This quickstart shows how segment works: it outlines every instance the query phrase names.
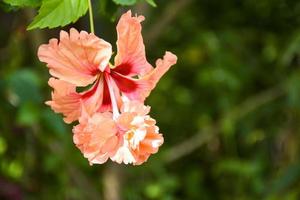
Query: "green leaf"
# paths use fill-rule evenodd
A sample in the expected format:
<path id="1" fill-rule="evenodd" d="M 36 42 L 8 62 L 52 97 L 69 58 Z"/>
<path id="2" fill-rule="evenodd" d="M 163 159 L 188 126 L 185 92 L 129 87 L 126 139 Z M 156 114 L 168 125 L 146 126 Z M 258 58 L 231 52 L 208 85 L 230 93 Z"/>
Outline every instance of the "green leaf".
<path id="1" fill-rule="evenodd" d="M 41 4 L 41 0 L 4 0 L 4 2 L 12 6 L 23 7 L 29 6 L 30 7 L 35 7 L 40 5 Z"/>
<path id="2" fill-rule="evenodd" d="M 77 1 L 71 0 L 43 0 L 42 5 L 39 11 L 39 13 L 35 18 L 33 22 L 29 25 L 28 30 L 31 30 L 37 28 L 52 28 L 60 26 L 64 26 L 71 23 L 71 22 L 75 22 L 88 11 L 88 1 L 86 0 L 75 0 Z"/>
<path id="3" fill-rule="evenodd" d="M 146 0 L 147 3 L 154 7 L 157 7 L 156 2 L 155 4 L 154 0 Z"/>
<path id="4" fill-rule="evenodd" d="M 136 0 L 114 0 L 112 1 L 119 5 L 128 6 L 133 5 L 138 1 Z"/>
<path id="5" fill-rule="evenodd" d="M 26 104 L 22 105 L 18 111 L 17 117 L 17 121 L 16 119 L 18 125 L 29 126 L 31 126 L 37 123 L 38 123 L 40 116 L 40 112 L 39 107 L 35 104 L 31 102 L 27 102 Z"/>

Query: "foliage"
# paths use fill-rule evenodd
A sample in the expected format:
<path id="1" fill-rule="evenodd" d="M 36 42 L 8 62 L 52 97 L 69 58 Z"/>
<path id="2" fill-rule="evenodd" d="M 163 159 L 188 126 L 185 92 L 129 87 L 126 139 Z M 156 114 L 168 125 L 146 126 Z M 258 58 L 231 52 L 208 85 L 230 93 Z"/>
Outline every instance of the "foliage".
<path id="1" fill-rule="evenodd" d="M 120 15 L 123 11 L 130 8 L 140 14 L 146 14 L 143 32 L 149 61 L 154 64 L 153 58 L 162 56 L 164 48 L 176 53 L 180 60 L 161 81 L 158 86 L 147 101 L 152 107 L 151 115 L 155 118 L 166 140 L 159 153 L 150 158 L 148 162 L 141 166 L 118 166 L 111 163 L 91 167 L 74 146 L 71 133 L 72 125 L 64 124 L 61 116 L 52 112 L 43 102 L 50 98 L 51 90 L 46 84 L 49 77 L 47 68 L 37 60 L 36 53 L 37 45 L 44 43 L 51 37 L 57 37 L 59 29 L 25 31 L 26 23 L 32 19 L 21 9 L 8 13 L 0 12 L 0 96 L 0 199 L 97 199 L 102 196 L 107 198 L 107 193 L 118 188 L 114 184 L 119 184 L 121 199 L 140 200 L 140 199 L 159 200 L 203 199 L 240 200 L 262 199 L 267 200 L 296 200 L 300 199 L 300 64 L 299 60 L 300 56 L 300 5 L 298 1 L 287 0 L 235 1 L 231 0 L 217 1 L 196 0 L 157 1 L 157 9 L 147 5 L 121 8 L 111 0 L 96 2 L 109 18 Z M 96 16 L 96 34 L 111 43 L 116 42 L 115 24 L 101 16 Z M 86 19 L 82 18 L 74 25 L 79 29 L 86 29 Z M 113 179 L 114 174 L 117 181 L 108 182 Z M 117 12 L 107 12 L 111 9 Z M 109 182 L 110 188 L 105 184 Z"/>
<path id="2" fill-rule="evenodd" d="M 72 22 L 76 22 L 78 19 L 80 17 L 86 13 L 88 8 L 88 2 L 85 0 L 79 0 L 75 1 L 71 0 L 44 0 L 39 11 L 39 13 L 35 18 L 33 22 L 29 25 L 28 29 L 30 30 L 36 28 L 43 28 L 47 27 L 52 28 L 60 26 L 64 26 Z"/>
<path id="3" fill-rule="evenodd" d="M 75 22 L 81 17 L 87 13 L 88 7 L 88 0 L 75 0 L 77 1 L 69 0 L 4 0 L 4 3 L 8 4 L 14 7 L 22 8 L 27 7 L 35 7 L 40 6 L 38 14 L 30 24 L 28 27 L 28 30 L 39 28 L 53 28 L 67 25 Z M 137 0 L 102 0 L 100 3 L 101 6 L 100 9 L 103 14 L 106 14 L 106 6 L 110 3 L 107 1 L 112 1 L 116 4 L 122 6 L 131 6 L 139 2 Z M 154 7 L 156 7 L 154 0 L 144 0 L 149 4 Z"/>
<path id="4" fill-rule="evenodd" d="M 11 6 L 24 7 L 28 7 L 26 6 L 32 7 L 39 6 L 41 2 L 41 0 L 4 0 L 4 2 L 11 5 Z"/>

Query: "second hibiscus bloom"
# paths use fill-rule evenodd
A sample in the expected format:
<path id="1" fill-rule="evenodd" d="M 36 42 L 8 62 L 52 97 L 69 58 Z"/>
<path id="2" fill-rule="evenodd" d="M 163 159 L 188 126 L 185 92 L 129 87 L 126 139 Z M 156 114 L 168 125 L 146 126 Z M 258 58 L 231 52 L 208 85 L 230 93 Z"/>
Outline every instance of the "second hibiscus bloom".
<path id="1" fill-rule="evenodd" d="M 38 52 L 39 59 L 47 64 L 50 74 L 54 77 L 49 79 L 49 84 L 53 89 L 52 100 L 47 102 L 55 112 L 63 114 L 65 122 L 69 123 L 79 120 L 79 124 L 73 128 L 74 142 L 91 164 L 96 163 L 103 163 L 109 158 L 119 163 L 126 163 L 141 164 L 152 154 L 157 152 L 158 148 L 163 142 L 163 138 L 158 132 L 158 128 L 155 124 L 155 120 L 148 116 L 150 108 L 143 105 L 146 98 L 162 76 L 170 67 L 176 63 L 178 57 L 167 51 L 163 59 L 158 59 L 154 68 L 146 61 L 145 49 L 141 32 L 141 23 L 144 19 L 144 16 L 132 17 L 130 10 L 121 17 L 117 26 L 118 39 L 117 44 L 117 54 L 114 60 L 114 66 L 108 63 L 113 52 L 110 44 L 94 35 L 83 31 L 79 32 L 72 28 L 69 34 L 61 30 L 60 40 L 50 39 L 49 44 L 41 45 Z M 87 91 L 77 92 L 78 87 L 88 87 Z"/>

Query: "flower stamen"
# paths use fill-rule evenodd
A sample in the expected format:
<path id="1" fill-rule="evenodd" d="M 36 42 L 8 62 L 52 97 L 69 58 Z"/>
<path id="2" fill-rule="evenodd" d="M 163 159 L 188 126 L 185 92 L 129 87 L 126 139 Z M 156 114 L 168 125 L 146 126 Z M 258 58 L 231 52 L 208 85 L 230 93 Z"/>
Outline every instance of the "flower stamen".
<path id="1" fill-rule="evenodd" d="M 105 79 L 107 82 L 108 87 L 111 100 L 112 105 L 113 119 L 116 120 L 119 116 L 120 115 L 118 106 L 115 95 L 113 88 L 113 83 L 111 78 L 108 73 L 105 73 Z"/>

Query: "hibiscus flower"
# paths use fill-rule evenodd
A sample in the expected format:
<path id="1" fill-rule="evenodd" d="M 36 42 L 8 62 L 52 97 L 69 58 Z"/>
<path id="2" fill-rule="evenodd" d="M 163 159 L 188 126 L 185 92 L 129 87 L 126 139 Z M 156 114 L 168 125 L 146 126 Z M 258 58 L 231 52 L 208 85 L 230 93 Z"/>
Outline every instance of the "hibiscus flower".
<path id="1" fill-rule="evenodd" d="M 148 159 L 150 155 L 156 153 L 158 149 L 163 143 L 163 139 L 162 134 L 159 133 L 159 129 L 156 125 L 156 121 L 148 115 L 150 108 L 137 101 L 130 101 L 123 97 L 123 103 L 118 116 L 113 120 L 111 112 L 97 113 L 90 116 L 83 107 L 83 113 L 79 120 L 79 124 L 73 128 L 73 140 L 75 144 L 80 150 L 84 156 L 89 160 L 90 164 L 101 164 L 107 161 L 108 158 L 120 164 L 121 163 L 139 165 L 143 163 Z"/>
<path id="2" fill-rule="evenodd" d="M 52 76 L 49 80 L 49 84 L 53 89 L 52 96 L 52 100 L 46 102 L 55 112 L 63 114 L 65 123 L 70 123 L 79 119 L 82 112 L 82 103 L 88 115 L 92 115 L 98 112 L 107 112 L 112 111 L 115 116 L 116 110 L 122 106 L 121 96 L 126 96 L 129 100 L 143 102 L 150 93 L 164 73 L 177 62 L 177 57 L 170 52 L 166 52 L 163 58 L 156 61 L 156 67 L 154 68 L 147 62 L 143 40 L 141 33 L 142 28 L 140 23 L 144 20 L 144 16 L 132 16 L 131 11 L 129 11 L 122 15 L 117 25 L 117 53 L 114 59 L 114 65 L 110 64 L 110 60 L 112 55 L 112 48 L 109 43 L 99 38 L 92 33 L 88 33 L 84 31 L 79 32 L 73 28 L 68 32 L 61 31 L 59 40 L 55 39 L 51 39 L 48 44 L 40 45 L 38 52 L 38 56 L 41 61 L 46 63 Z"/>

